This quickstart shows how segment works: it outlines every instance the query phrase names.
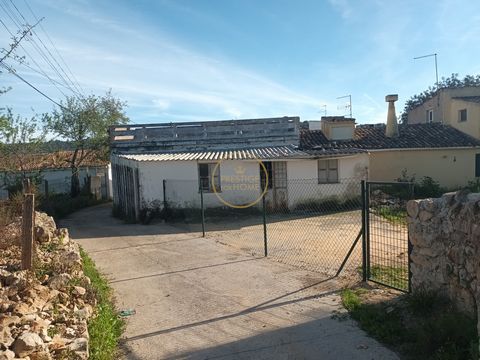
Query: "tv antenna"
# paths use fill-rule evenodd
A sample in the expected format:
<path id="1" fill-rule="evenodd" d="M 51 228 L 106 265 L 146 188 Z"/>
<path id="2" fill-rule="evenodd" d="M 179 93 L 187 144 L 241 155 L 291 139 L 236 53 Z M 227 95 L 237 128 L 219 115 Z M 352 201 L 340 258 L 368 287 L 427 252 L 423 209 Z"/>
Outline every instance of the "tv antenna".
<path id="1" fill-rule="evenodd" d="M 345 109 L 343 110 L 349 109 L 349 115 L 351 119 L 352 117 L 352 104 L 351 95 L 344 95 L 346 96 L 337 97 L 337 99 L 349 98 L 349 104 L 346 105 L 342 107 L 341 108 Z"/>
<path id="2" fill-rule="evenodd" d="M 434 57 L 435 70 L 436 80 L 436 85 L 437 91 L 439 86 L 438 78 L 438 74 L 437 57 L 437 53 L 433 53 L 431 54 L 430 54 L 412 58 L 415 60 L 421 59 L 429 57 Z"/>
<path id="3" fill-rule="evenodd" d="M 322 110 L 319 111 L 319 113 L 322 113 L 322 111 L 324 115 L 322 115 L 326 117 L 327 115 L 327 105 L 325 104 L 323 105 L 321 105 Z"/>

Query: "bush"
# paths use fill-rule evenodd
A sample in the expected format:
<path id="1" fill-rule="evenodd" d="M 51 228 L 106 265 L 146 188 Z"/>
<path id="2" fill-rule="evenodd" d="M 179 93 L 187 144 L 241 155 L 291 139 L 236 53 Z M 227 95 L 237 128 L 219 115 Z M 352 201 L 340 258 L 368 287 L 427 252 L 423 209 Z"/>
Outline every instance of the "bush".
<path id="1" fill-rule="evenodd" d="M 360 197 L 355 197 L 344 199 L 342 199 L 336 196 L 319 199 L 308 199 L 303 201 L 296 204 L 294 210 L 297 211 L 325 212 L 330 212 L 345 211 L 359 209 L 361 205 L 361 201 Z"/>
<path id="2" fill-rule="evenodd" d="M 401 175 L 397 180 L 399 182 L 409 182 L 414 184 L 414 198 L 418 199 L 427 198 L 435 198 L 440 197 L 448 190 L 440 186 L 440 184 L 430 176 L 425 176 L 419 181 L 421 182 L 416 181 L 415 175 L 409 176 L 406 169 L 403 169 Z"/>
<path id="3" fill-rule="evenodd" d="M 449 300 L 432 291 L 423 290 L 390 300 L 375 302 L 369 301 L 370 295 L 365 289 L 356 289 L 354 290 L 344 290 L 341 294 L 342 302 L 352 318 L 358 321 L 361 328 L 380 341 L 393 347 L 404 355 L 405 359 L 470 360 L 478 360 L 478 337 L 475 319 L 457 310 Z"/>
<path id="4" fill-rule="evenodd" d="M 50 194 L 48 199 L 42 196 L 37 197 L 38 207 L 40 210 L 45 212 L 56 220 L 61 219 L 69 215 L 74 212 L 87 207 L 97 205 L 105 202 L 105 200 L 99 200 L 95 199 L 92 195 L 88 195 L 82 194 L 78 196 L 73 198 L 68 194 Z"/>

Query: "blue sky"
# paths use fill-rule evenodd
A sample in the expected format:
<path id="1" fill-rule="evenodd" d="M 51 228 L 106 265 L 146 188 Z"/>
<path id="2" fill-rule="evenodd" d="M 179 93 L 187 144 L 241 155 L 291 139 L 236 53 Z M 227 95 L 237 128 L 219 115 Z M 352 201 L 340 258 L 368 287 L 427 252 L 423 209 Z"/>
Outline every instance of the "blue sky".
<path id="1" fill-rule="evenodd" d="M 402 109 L 405 100 L 435 83 L 434 58 L 414 61 L 412 57 L 438 52 L 439 76 L 447 76 L 454 72 L 464 75 L 480 73 L 480 1 L 466 0 L 411 1 L 351 0 L 160 0 L 156 1 L 56 0 L 27 0 L 36 15 L 45 18 L 42 24 L 86 93 L 102 93 L 111 88 L 115 95 L 128 102 L 127 113 L 133 123 L 208 120 L 297 115 L 304 120 L 321 118 L 325 104 L 328 115 L 343 115 L 349 112 L 344 108 L 345 102 L 336 98 L 348 94 L 352 95 L 353 115 L 359 123 L 385 122 L 386 116 L 385 94 L 398 93 L 397 113 Z M 51 111 L 53 104 L 7 73 L 0 74 L 0 86 L 10 86 L 14 89 L 0 98 L 0 107 L 7 105 L 22 115 Z M 56 100 L 61 100 L 63 96 L 48 80 L 25 67 L 9 61 L 23 77 Z M 25 59 L 33 67 L 32 58 L 54 79 L 52 71 L 36 52 L 31 41 L 27 41 L 17 55 L 31 54 Z M 23 0 L 12 0 L 28 20 L 33 23 L 33 18 Z M 0 26 L 0 47 L 7 47 L 10 35 Z M 0 18 L 14 31 L 14 25 L 0 8 Z M 37 27 L 38 36 L 49 46 L 44 33 Z M 11 4 L 9 0 L 1 0 L 3 4 Z"/>

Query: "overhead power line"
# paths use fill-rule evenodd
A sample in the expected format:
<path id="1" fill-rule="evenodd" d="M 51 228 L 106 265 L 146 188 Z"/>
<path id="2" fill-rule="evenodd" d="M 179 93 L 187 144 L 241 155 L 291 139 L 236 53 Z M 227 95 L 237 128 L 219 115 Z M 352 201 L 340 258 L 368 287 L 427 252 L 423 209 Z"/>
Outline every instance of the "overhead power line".
<path id="1" fill-rule="evenodd" d="M 63 96 L 67 97 L 60 87 L 64 88 L 70 91 L 80 100 L 84 100 L 83 89 L 65 60 L 41 23 L 44 18 L 38 18 L 26 0 L 24 2 L 36 23 L 32 26 L 29 25 L 29 21 L 16 4 L 11 0 L 0 0 L 0 7 L 14 26 L 20 29 L 17 33 L 22 35 L 20 38 L 10 31 L 6 22 L 0 19 L 0 23 L 12 37 L 14 43 L 5 54 L 0 61 L 0 66 L 56 105 L 64 109 L 65 107 L 20 75 L 17 72 L 10 64 L 5 63 L 6 58 L 10 58 L 16 61 L 21 65 L 46 78 Z M 30 35 L 28 41 L 39 56 L 32 56 L 24 46 L 18 43 L 28 35 Z M 51 47 L 49 48 L 34 28 L 37 24 L 40 26 Z M 20 56 L 17 49 L 21 49 L 27 56 L 27 60 L 32 62 L 32 66 L 23 60 L 24 56 Z M 50 70 L 46 71 L 38 62 L 39 58 Z"/>
<path id="2" fill-rule="evenodd" d="M 66 108 L 62 105 L 54 100 L 25 79 L 23 77 L 16 73 L 16 71 L 12 68 L 4 63 L 0 63 L 0 66 L 4 68 L 10 72 L 13 75 L 29 86 L 37 92 L 49 100 L 56 105 L 65 110 L 69 110 Z"/>

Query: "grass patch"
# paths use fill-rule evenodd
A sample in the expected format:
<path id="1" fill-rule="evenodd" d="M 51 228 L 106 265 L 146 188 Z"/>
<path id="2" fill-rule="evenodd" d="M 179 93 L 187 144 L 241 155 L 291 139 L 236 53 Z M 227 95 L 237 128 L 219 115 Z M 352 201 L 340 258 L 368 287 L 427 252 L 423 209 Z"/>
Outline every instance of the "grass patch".
<path id="1" fill-rule="evenodd" d="M 383 206 L 376 209 L 375 213 L 380 216 L 392 223 L 394 224 L 407 225 L 407 212 L 405 208 L 393 207 L 387 206 Z"/>
<path id="2" fill-rule="evenodd" d="M 378 265 L 371 265 L 370 272 L 370 279 L 402 290 L 408 290 L 408 267 L 397 267 Z"/>
<path id="3" fill-rule="evenodd" d="M 420 291 L 414 294 L 406 294 L 391 300 L 384 300 L 380 302 L 373 302 L 369 292 L 364 289 L 348 289 L 341 292 L 342 303 L 352 318 L 356 320 L 362 329 L 375 338 L 402 354 L 404 359 L 417 360 L 423 359 L 442 360 L 468 360 L 478 359 L 478 338 L 475 320 L 456 309 L 449 301 L 433 292 Z"/>
<path id="4" fill-rule="evenodd" d="M 94 360 L 109 360 L 116 359 L 116 354 L 118 342 L 125 325 L 123 320 L 119 317 L 115 306 L 112 299 L 112 290 L 107 281 L 97 270 L 93 261 L 86 253 L 82 248 L 80 251 L 83 261 L 85 275 L 91 279 L 91 287 L 97 300 L 96 312 L 96 316 L 89 321 L 88 328 L 90 339 L 90 355 L 89 359 Z"/>

